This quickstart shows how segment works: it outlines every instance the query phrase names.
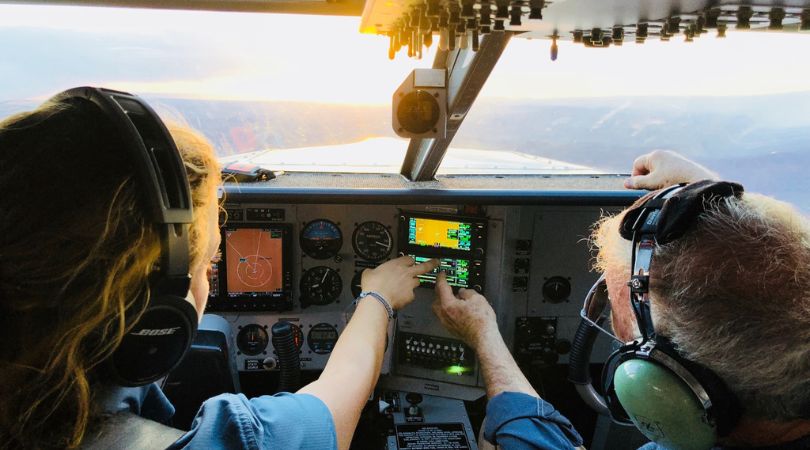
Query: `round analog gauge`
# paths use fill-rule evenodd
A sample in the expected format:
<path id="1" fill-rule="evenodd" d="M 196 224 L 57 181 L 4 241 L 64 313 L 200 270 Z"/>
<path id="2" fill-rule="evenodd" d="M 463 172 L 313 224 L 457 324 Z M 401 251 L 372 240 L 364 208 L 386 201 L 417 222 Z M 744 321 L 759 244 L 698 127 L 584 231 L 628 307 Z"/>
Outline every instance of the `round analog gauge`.
<path id="1" fill-rule="evenodd" d="M 357 298 L 362 291 L 362 287 L 361 283 L 363 270 L 355 273 L 351 281 L 351 290 L 353 298 Z"/>
<path id="2" fill-rule="evenodd" d="M 266 349 L 269 339 L 267 331 L 262 327 L 256 324 L 251 324 L 241 328 L 237 336 L 237 344 L 238 348 L 243 354 L 252 356 L 262 353 Z"/>
<path id="3" fill-rule="evenodd" d="M 326 354 L 331 353 L 338 339 L 338 333 L 335 327 L 327 323 L 319 323 L 311 328 L 307 337 L 307 342 L 311 351 L 317 354 Z"/>
<path id="4" fill-rule="evenodd" d="M 379 261 L 385 258 L 391 253 L 393 240 L 390 232 L 387 227 L 380 223 L 375 221 L 368 221 L 358 225 L 353 234 L 352 241 L 353 247 L 356 253 L 364 259 L 371 261 Z"/>
<path id="5" fill-rule="evenodd" d="M 302 276 L 300 284 L 302 303 L 308 305 L 326 305 L 336 300 L 339 296 L 342 290 L 342 281 L 340 275 L 333 269 L 323 266 L 319 266 L 307 270 Z"/>
<path id="6" fill-rule="evenodd" d="M 310 222 L 304 226 L 300 236 L 300 244 L 304 253 L 313 258 L 318 259 L 327 259 L 336 256 L 342 246 L 343 240 L 342 234 L 339 228 L 335 223 L 328 220 L 319 219 Z"/>
<path id="7" fill-rule="evenodd" d="M 568 279 L 559 276 L 555 276 L 548 279 L 544 284 L 542 288 L 543 297 L 547 301 L 553 303 L 559 303 L 567 299 L 571 293 L 571 285 Z"/>

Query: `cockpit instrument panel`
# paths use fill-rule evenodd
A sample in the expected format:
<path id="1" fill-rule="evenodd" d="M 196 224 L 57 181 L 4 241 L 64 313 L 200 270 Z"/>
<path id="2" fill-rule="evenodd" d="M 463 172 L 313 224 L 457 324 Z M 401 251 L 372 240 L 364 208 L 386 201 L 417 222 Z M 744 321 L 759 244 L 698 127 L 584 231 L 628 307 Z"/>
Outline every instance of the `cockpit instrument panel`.
<path id="1" fill-rule="evenodd" d="M 220 292 L 209 303 L 229 321 L 239 348 L 235 356 L 240 372 L 278 371 L 271 333 L 272 325 L 281 320 L 296 325 L 302 370 L 323 370 L 349 319 L 350 306 L 361 290 L 362 272 L 400 255 L 412 255 L 418 264 L 435 257 L 452 287 L 474 289 L 482 293 L 496 311 L 502 335 L 526 371 L 566 363 L 573 334 L 579 321 L 579 301 L 593 281 L 587 244 L 582 241 L 605 210 L 624 198 L 606 204 L 602 198 L 585 196 L 569 204 L 524 204 L 497 198 L 498 204 L 426 203 L 366 200 L 312 203 L 310 198 L 285 197 L 274 190 L 272 204 L 256 193 L 228 192 L 227 221 L 222 227 L 222 260 L 212 271 Z M 440 325 L 432 310 L 437 272 L 422 275 L 413 302 L 398 311 L 397 318 L 389 323 L 381 382 L 386 386 L 406 387 L 410 391 L 464 399 L 480 397 L 483 383 L 476 353 Z M 283 272 L 291 271 L 289 282 L 280 292 L 253 280 L 264 276 L 264 261 L 277 259 L 280 248 Z M 594 361 L 607 356 L 610 345 L 597 345 L 593 352 Z M 242 273 L 233 267 L 241 262 L 245 267 L 241 284 L 230 279 Z M 289 300 L 284 305 L 272 302 L 273 294 Z"/>

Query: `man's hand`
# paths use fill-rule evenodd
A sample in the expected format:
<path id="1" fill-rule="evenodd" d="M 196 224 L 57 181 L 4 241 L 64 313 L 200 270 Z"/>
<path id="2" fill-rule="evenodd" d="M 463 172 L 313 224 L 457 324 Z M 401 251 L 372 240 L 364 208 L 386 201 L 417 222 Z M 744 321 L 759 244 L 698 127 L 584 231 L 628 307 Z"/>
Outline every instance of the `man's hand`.
<path id="1" fill-rule="evenodd" d="M 624 181 L 624 186 L 629 189 L 645 189 L 654 190 L 681 183 L 690 183 L 706 179 L 719 180 L 718 174 L 674 152 L 657 150 L 639 157 L 633 162 L 632 176 Z"/>
<path id="2" fill-rule="evenodd" d="M 374 291 L 384 296 L 394 310 L 398 310 L 410 303 L 414 298 L 414 290 L 419 284 L 417 276 L 431 271 L 438 267 L 439 261 L 434 259 L 416 265 L 414 259 L 408 256 L 403 256 L 396 259 L 390 260 L 374 269 L 368 269 L 362 272 L 361 287 L 363 291 Z"/>
<path id="3" fill-rule="evenodd" d="M 454 295 L 450 286 L 447 282 L 445 274 L 441 272 L 437 278 L 435 290 L 435 299 L 432 307 L 435 314 L 446 329 L 460 337 L 469 345 L 474 348 L 478 348 L 480 341 L 490 332 L 498 333 L 498 330 L 495 313 L 485 297 L 470 289 L 460 289 L 458 296 Z"/>

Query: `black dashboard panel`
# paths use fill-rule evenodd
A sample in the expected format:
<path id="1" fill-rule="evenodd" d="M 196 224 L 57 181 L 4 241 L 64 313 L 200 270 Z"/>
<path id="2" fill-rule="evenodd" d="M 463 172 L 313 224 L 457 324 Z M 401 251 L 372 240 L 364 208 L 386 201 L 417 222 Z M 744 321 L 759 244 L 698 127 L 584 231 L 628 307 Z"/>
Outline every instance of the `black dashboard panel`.
<path id="1" fill-rule="evenodd" d="M 227 199 L 233 198 L 243 202 L 253 201 L 264 202 L 277 200 L 290 204 L 333 203 L 356 204 L 433 204 L 498 205 L 584 205 L 592 204 L 616 206 L 627 205 L 640 196 L 638 192 L 625 190 L 622 184 L 627 175 L 555 175 L 439 176 L 435 181 L 419 182 L 410 182 L 400 175 L 386 174 L 298 173 L 285 173 L 274 179 L 262 183 L 233 184 L 226 187 Z"/>
<path id="2" fill-rule="evenodd" d="M 621 188 L 621 176 L 501 177 L 448 177 L 426 183 L 410 183 L 394 175 L 286 174 L 268 182 L 225 186 L 224 191 L 228 220 L 223 230 L 289 229 L 289 247 L 283 267 L 290 272 L 289 283 L 284 284 L 286 303 L 255 302 L 253 307 L 228 306 L 228 264 L 217 267 L 219 290 L 210 305 L 230 322 L 234 338 L 243 344 L 236 350 L 239 369 L 246 372 L 275 370 L 276 364 L 271 339 L 264 337 L 279 319 L 293 323 L 298 331 L 303 370 L 323 369 L 336 339 L 346 326 L 347 308 L 357 294 L 360 273 L 400 254 L 447 258 L 446 269 L 468 270 L 461 278 L 485 295 L 497 313 L 502 334 L 524 370 L 529 372 L 565 362 L 579 317 L 580 301 L 597 275 L 590 271 L 591 258 L 586 240 L 593 224 L 604 214 L 618 211 L 641 194 Z M 416 299 L 391 322 L 381 384 L 411 391 L 472 400 L 482 394 L 483 383 L 474 352 L 442 328 L 431 312 L 433 292 L 429 278 L 416 292 Z M 607 342 L 597 343 L 593 354 L 594 362 L 603 360 L 610 350 Z M 462 260 L 470 267 L 452 266 Z M 223 248 L 226 263 L 229 249 Z M 256 300 L 249 296 L 239 302 Z"/>

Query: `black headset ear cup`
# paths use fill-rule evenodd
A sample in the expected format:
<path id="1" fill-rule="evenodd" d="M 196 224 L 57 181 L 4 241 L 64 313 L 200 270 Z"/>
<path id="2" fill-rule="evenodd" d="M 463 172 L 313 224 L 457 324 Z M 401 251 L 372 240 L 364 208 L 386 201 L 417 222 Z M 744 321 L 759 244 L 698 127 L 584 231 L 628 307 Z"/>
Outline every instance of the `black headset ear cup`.
<path id="1" fill-rule="evenodd" d="M 111 370 L 118 383 L 127 386 L 140 386 L 156 381 L 176 367 L 190 347 L 196 333 L 198 317 L 195 309 L 187 299 L 173 295 L 160 295 L 150 298 L 148 307 L 130 332 L 126 334 L 120 345 L 109 360 Z"/>

